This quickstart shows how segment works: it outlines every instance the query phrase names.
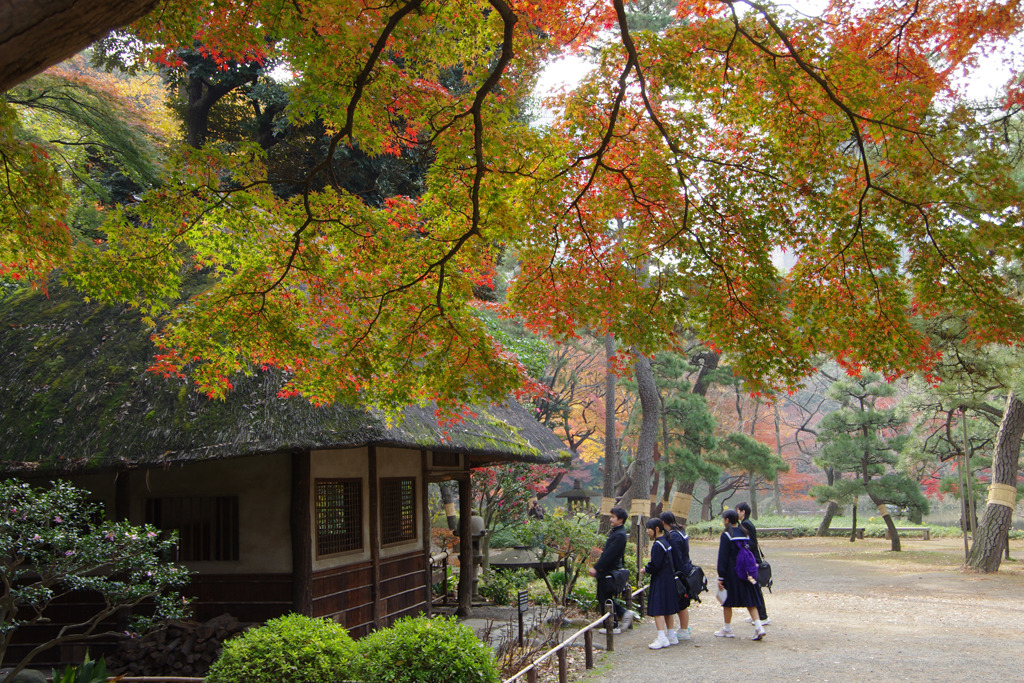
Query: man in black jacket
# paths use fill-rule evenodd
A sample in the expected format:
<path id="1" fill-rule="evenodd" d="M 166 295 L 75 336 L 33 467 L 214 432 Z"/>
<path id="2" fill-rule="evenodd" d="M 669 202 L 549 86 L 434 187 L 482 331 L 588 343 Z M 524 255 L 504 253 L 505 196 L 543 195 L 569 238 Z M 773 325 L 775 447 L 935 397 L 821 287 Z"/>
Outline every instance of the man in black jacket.
<path id="1" fill-rule="evenodd" d="M 612 507 L 610 511 L 610 521 L 611 527 L 601 555 L 588 572 L 597 579 L 597 598 L 600 611 L 604 612 L 607 599 L 613 600 L 613 634 L 621 633 L 620 622 L 623 628 L 628 628 L 632 620 L 632 612 L 627 612 L 624 607 L 615 600 L 616 592 L 612 571 L 624 568 L 624 556 L 627 540 L 627 534 L 624 524 L 628 516 L 626 509 L 619 507 Z"/>

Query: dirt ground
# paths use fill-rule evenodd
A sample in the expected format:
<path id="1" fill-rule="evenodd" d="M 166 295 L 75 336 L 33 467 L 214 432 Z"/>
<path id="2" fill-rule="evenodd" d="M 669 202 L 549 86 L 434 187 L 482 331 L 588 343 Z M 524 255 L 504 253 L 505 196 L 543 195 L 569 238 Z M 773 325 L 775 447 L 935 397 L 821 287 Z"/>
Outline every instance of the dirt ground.
<path id="1" fill-rule="evenodd" d="M 619 683 L 623 681 L 848 681 L 1024 681 L 1021 647 L 1024 642 L 1024 541 L 1011 543 L 1011 562 L 1004 561 L 998 573 L 985 575 L 962 572 L 963 539 L 902 540 L 903 552 L 891 553 L 888 540 L 870 539 L 850 543 L 846 538 L 767 539 L 761 545 L 773 568 L 775 587 L 765 600 L 771 621 L 764 641 L 751 642 L 752 627 L 745 623 L 746 612 L 734 612 L 735 639 L 716 638 L 712 633 L 722 625 L 722 610 L 709 592 L 703 604 L 691 610 L 690 626 L 695 640 L 658 651 L 647 649 L 655 634 L 652 618 L 646 618 L 638 627 L 616 638 L 616 652 L 601 655 L 596 669 L 583 679 L 590 683 Z M 717 542 L 693 541 L 691 553 L 695 562 L 704 567 L 713 583 Z"/>

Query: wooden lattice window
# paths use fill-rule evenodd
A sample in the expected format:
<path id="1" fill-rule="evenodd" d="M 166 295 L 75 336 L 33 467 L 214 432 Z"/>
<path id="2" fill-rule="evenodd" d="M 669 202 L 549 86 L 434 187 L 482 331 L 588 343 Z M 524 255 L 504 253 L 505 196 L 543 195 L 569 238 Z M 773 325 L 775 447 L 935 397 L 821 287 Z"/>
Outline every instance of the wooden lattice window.
<path id="1" fill-rule="evenodd" d="M 362 481 L 358 479 L 316 479 L 315 484 L 315 495 L 317 542 L 317 555 L 321 556 L 361 549 L 363 545 L 362 538 Z"/>
<path id="2" fill-rule="evenodd" d="M 152 498 L 147 499 L 145 505 L 145 522 L 165 531 L 178 531 L 177 561 L 227 561 L 239 559 L 239 501 L 237 496 L 189 496 Z"/>
<path id="3" fill-rule="evenodd" d="M 381 544 L 388 544 L 413 540 L 417 537 L 415 522 L 415 478 L 385 478 L 380 481 L 381 499 Z"/>

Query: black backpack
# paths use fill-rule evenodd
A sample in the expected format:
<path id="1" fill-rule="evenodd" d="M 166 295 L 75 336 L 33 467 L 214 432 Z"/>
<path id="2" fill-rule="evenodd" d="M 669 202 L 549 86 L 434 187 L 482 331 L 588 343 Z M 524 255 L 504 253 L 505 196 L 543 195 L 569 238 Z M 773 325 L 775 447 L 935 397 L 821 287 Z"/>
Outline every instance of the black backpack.
<path id="1" fill-rule="evenodd" d="M 700 593 L 708 591 L 707 579 L 701 567 L 700 566 L 691 564 L 691 568 L 688 573 L 684 572 L 679 572 L 677 576 L 685 586 L 687 595 L 691 600 L 700 603 Z"/>

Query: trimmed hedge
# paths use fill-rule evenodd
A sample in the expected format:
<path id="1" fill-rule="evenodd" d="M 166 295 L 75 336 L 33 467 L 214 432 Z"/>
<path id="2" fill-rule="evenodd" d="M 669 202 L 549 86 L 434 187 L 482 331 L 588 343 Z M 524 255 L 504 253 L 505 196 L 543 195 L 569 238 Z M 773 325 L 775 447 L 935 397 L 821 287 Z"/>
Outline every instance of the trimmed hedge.
<path id="1" fill-rule="evenodd" d="M 492 649 L 478 639 L 470 627 L 457 622 L 454 617 L 406 617 L 398 620 L 392 627 L 373 632 L 359 641 L 360 657 L 355 671 L 357 680 L 378 683 L 436 683 L 462 682 L 499 683 L 499 674 Z"/>
<path id="2" fill-rule="evenodd" d="M 336 683 L 347 680 L 354 680 L 353 665 L 357 657 L 358 647 L 344 628 L 328 619 L 315 619 L 296 614 L 290 614 L 267 622 L 264 626 L 250 630 L 225 642 L 222 654 L 210 669 L 206 683 L 280 683 L 294 681 L 304 683 Z"/>

